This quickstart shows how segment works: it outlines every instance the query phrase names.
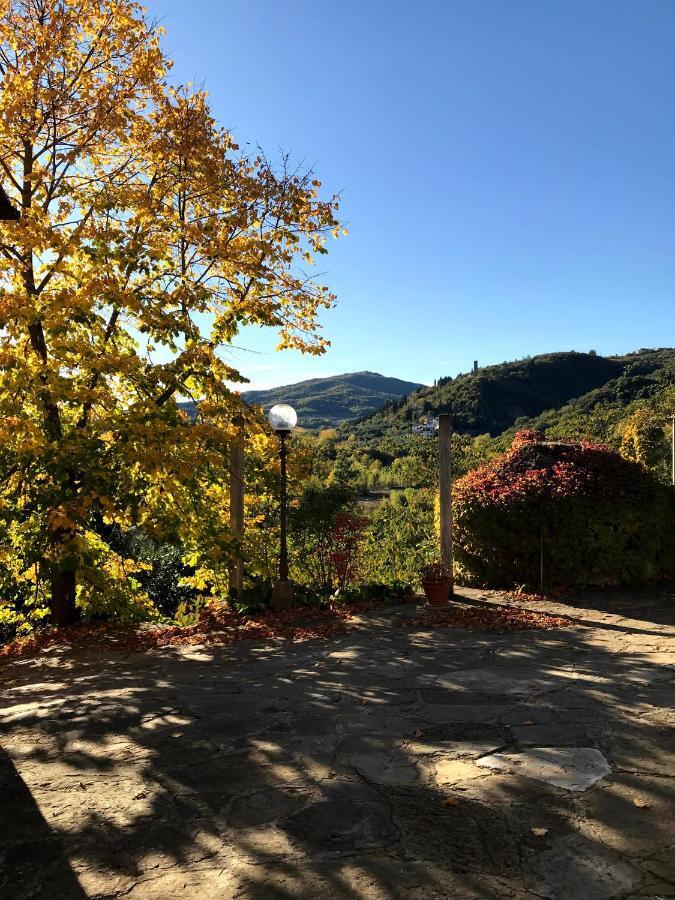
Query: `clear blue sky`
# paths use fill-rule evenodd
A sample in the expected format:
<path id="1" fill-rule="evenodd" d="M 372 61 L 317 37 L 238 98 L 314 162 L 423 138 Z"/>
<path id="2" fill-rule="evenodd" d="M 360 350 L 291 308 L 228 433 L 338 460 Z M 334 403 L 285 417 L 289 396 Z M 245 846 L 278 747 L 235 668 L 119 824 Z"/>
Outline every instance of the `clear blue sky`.
<path id="1" fill-rule="evenodd" d="M 205 83 L 217 118 L 234 132 L 240 143 L 261 144 L 270 154 L 282 148 L 313 165 L 328 191 L 341 191 L 349 236 L 334 243 L 320 265 L 340 304 L 323 318 L 333 348 L 321 359 L 273 353 L 273 335 L 245 332 L 236 359 L 256 387 L 363 368 L 420 382 L 470 369 L 474 357 L 484 364 L 547 351 L 574 349 L 613 353 L 675 343 L 675 1 L 663 0 L 338 0 L 146 0 L 150 15 L 160 17 L 167 31 L 165 46 L 175 62 L 173 78 Z"/>

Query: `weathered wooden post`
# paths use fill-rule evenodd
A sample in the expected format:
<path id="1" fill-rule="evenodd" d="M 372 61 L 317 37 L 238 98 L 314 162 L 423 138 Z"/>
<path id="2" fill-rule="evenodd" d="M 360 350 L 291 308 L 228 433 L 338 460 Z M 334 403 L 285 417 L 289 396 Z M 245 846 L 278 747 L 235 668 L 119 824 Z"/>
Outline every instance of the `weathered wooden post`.
<path id="1" fill-rule="evenodd" d="M 243 586 L 243 561 L 241 544 L 243 539 L 244 521 L 244 418 L 238 414 L 233 421 L 237 431 L 235 436 L 230 445 L 230 527 L 239 544 L 238 553 L 235 563 L 230 572 L 230 587 L 238 596 Z"/>
<path id="2" fill-rule="evenodd" d="M 453 595 L 454 587 L 452 577 L 453 552 L 452 543 L 452 477 L 450 449 L 452 428 L 450 415 L 442 413 L 439 417 L 439 497 L 440 527 L 440 550 L 441 560 L 451 573 L 451 580 L 449 594 Z"/>

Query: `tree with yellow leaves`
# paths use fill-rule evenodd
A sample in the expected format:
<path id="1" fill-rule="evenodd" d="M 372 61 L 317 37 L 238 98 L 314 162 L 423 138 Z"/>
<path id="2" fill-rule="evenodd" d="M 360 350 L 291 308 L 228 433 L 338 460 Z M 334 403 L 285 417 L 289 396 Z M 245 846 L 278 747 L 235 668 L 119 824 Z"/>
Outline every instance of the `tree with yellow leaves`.
<path id="1" fill-rule="evenodd" d="M 214 123 L 205 93 L 166 84 L 170 65 L 160 47 L 160 32 L 131 0 L 1 0 L 0 5 L 0 177 L 21 219 L 0 224 L 0 566 L 16 584 L 48 592 L 52 619 L 60 625 L 75 620 L 76 606 L 94 595 L 135 590 L 133 565 L 109 549 L 95 523 L 137 524 L 155 536 L 176 535 L 187 549 L 225 568 L 232 548 L 224 511 L 214 514 L 214 495 L 221 503 L 225 482 L 224 456 L 240 401 L 226 384 L 245 380 L 222 356 L 243 324 L 277 327 L 281 346 L 320 354 L 326 343 L 317 332 L 318 312 L 335 298 L 302 272 L 338 228 L 335 198 L 321 201 L 313 174 L 292 169 L 287 157 L 275 166 L 261 153 L 252 158 L 241 154 L 229 133 Z M 192 423 L 176 403 L 184 396 L 200 398 L 198 417 Z"/>

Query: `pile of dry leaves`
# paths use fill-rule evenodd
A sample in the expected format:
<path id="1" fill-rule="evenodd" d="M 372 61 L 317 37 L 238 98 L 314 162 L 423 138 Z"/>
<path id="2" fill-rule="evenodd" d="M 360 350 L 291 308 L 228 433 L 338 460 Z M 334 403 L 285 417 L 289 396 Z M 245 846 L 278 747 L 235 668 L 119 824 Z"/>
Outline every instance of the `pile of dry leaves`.
<path id="1" fill-rule="evenodd" d="M 346 621 L 352 616 L 348 610 L 329 607 L 295 608 L 283 611 L 269 612 L 254 617 L 244 616 L 224 606 L 205 610 L 196 625 L 188 626 L 175 625 L 137 628 L 122 628 L 108 624 L 84 625 L 46 630 L 29 637 L 18 638 L 0 647 L 0 662 L 37 655 L 45 649 L 61 646 L 73 649 L 127 651 L 136 651 L 176 645 L 223 644 L 246 640 L 284 639 L 294 641 L 331 638 L 347 630 Z"/>
<path id="2" fill-rule="evenodd" d="M 35 656 L 50 648 L 61 647 L 74 650 L 99 650 L 123 652 L 138 651 L 170 646 L 208 644 L 227 644 L 245 640 L 278 640 L 301 641 L 333 638 L 347 632 L 349 621 L 357 614 L 384 609 L 384 603 L 374 600 L 348 604 L 335 602 L 315 607 L 295 607 L 281 611 L 268 611 L 252 616 L 241 615 L 226 605 L 210 605 L 203 610 L 196 625 L 188 626 L 173 625 L 123 629 L 109 624 L 83 625 L 67 628 L 55 628 L 12 641 L 0 647 L 0 663 Z M 439 611 L 428 610 L 416 618 L 405 620 L 400 624 L 408 628 L 458 627 L 466 629 L 499 632 L 566 627 L 570 624 L 568 620 L 519 608 L 487 605 L 473 608 L 455 606 Z"/>
<path id="3" fill-rule="evenodd" d="M 473 607 L 451 606 L 438 609 L 428 609 L 421 615 L 403 623 L 406 628 L 459 628 L 472 631 L 487 631 L 501 633 L 530 630 L 545 630 L 571 627 L 573 623 L 567 618 L 509 606 L 484 605 Z"/>

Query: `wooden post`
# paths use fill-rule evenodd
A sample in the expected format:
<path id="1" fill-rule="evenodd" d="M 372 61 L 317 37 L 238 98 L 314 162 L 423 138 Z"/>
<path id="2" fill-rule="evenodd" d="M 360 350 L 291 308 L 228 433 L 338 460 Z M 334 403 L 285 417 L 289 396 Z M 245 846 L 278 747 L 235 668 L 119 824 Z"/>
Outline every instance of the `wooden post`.
<path id="1" fill-rule="evenodd" d="M 241 550 L 241 542 L 243 538 L 244 522 L 244 450 L 243 419 L 236 417 L 234 423 L 238 428 L 237 435 L 230 445 L 230 525 L 233 533 L 240 543 L 237 559 L 230 573 L 230 586 L 238 595 L 243 587 L 243 560 Z"/>
<path id="2" fill-rule="evenodd" d="M 442 413 L 439 417 L 439 489 L 440 511 L 440 553 L 442 562 L 452 572 L 453 555 L 452 540 L 452 478 L 450 446 L 452 428 L 450 416 Z M 453 581 L 451 581 L 449 594 L 453 594 Z"/>

